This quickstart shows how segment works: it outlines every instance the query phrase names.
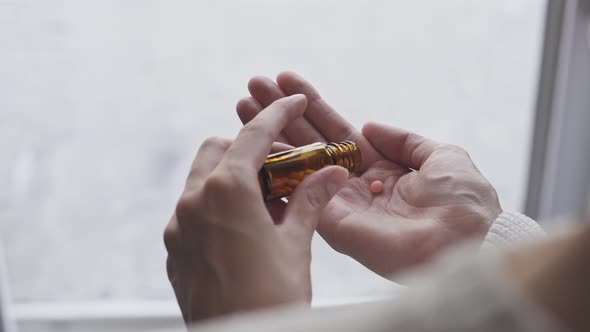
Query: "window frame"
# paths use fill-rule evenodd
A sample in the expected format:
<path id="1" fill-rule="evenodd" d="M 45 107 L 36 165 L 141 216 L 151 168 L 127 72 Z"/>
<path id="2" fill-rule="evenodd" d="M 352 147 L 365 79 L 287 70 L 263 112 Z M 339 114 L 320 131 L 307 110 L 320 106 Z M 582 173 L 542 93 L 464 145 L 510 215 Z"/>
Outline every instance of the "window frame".
<path id="1" fill-rule="evenodd" d="M 549 0 L 546 15 L 544 45 L 538 86 L 534 126 L 525 209 L 525 213 L 536 220 L 545 220 L 585 209 L 590 197 L 590 150 L 578 143 L 590 143 L 590 132 L 587 127 L 590 122 L 590 93 L 585 92 L 590 86 L 590 0 Z"/>
<path id="2" fill-rule="evenodd" d="M 11 298 L 10 296 L 6 271 L 3 252 L 1 245 L 0 247 L 0 332 L 12 332 L 16 331 L 14 324 L 14 316 L 12 312 L 13 305 L 9 302 Z"/>

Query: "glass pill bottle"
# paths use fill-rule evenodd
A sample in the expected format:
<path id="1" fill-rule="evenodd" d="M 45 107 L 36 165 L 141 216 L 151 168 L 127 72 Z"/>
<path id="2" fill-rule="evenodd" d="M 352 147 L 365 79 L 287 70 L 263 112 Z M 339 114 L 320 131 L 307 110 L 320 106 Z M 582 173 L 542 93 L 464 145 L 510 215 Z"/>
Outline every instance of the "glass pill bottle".
<path id="1" fill-rule="evenodd" d="M 360 151 L 355 143 L 350 141 L 345 141 L 338 143 L 315 143 L 269 155 L 265 161 L 263 166 L 259 173 L 259 180 L 265 200 L 269 200 L 290 195 L 295 189 L 298 184 L 311 174 L 325 167 L 335 165 L 343 167 L 352 172 L 359 169 L 362 160 Z"/>

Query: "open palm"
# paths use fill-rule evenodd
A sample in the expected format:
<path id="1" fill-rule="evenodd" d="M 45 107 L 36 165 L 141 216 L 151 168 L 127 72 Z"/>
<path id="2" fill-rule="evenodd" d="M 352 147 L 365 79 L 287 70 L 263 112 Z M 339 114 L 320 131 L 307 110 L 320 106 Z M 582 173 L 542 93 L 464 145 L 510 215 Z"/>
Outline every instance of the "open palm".
<path id="1" fill-rule="evenodd" d="M 251 96 L 240 101 L 237 106 L 237 111 L 243 123 L 247 123 L 259 112 L 275 100 L 285 96 L 301 93 L 307 96 L 308 104 L 304 117 L 294 121 L 282 132 L 281 141 L 296 146 L 317 142 L 352 140 L 358 145 L 363 155 L 363 161 L 360 169 L 350 177 L 346 184 L 328 205 L 318 227 L 318 232 L 334 249 L 350 256 L 377 273 L 387 276 L 404 268 L 427 261 L 441 249 L 454 242 L 471 237 L 483 237 L 493 221 L 501 212 L 496 192 L 476 168 L 465 151 L 457 147 L 438 143 L 407 131 L 375 123 L 368 123 L 360 133 L 327 104 L 312 86 L 297 74 L 286 72 L 279 75 L 276 82 L 264 77 L 251 78 L 248 86 Z M 384 191 L 377 195 L 370 192 L 369 185 L 373 180 L 381 180 L 384 184 Z M 274 202 L 269 205 L 272 214 L 280 214 L 283 209 L 282 202 Z"/>

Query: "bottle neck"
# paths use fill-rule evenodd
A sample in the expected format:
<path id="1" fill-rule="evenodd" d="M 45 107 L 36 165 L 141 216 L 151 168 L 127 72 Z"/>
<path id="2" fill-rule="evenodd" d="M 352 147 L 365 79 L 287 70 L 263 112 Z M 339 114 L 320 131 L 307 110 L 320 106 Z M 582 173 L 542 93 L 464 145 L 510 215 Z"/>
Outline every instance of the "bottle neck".
<path id="1" fill-rule="evenodd" d="M 337 165 L 346 168 L 349 172 L 353 172 L 359 169 L 362 161 L 362 156 L 360 151 L 355 143 L 351 141 L 345 141 L 338 143 L 327 143 L 326 147 L 329 153 L 333 160 L 334 165 Z"/>

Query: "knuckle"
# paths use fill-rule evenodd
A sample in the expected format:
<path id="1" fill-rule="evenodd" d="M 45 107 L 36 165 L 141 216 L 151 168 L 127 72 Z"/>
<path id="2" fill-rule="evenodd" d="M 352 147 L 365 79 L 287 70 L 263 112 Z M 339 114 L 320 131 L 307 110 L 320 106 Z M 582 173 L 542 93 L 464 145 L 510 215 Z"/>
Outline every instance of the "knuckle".
<path id="1" fill-rule="evenodd" d="M 201 146 L 203 148 L 208 147 L 219 148 L 223 148 L 229 146 L 229 140 L 224 138 L 213 136 L 214 137 L 209 137 L 204 140 Z"/>
<path id="2" fill-rule="evenodd" d="M 256 175 L 257 171 L 252 168 L 241 163 L 236 163 L 233 167 L 229 168 L 225 174 L 224 179 L 227 185 L 228 192 L 234 193 L 238 193 L 238 192 L 242 195 L 255 195 L 260 190 Z"/>
<path id="3" fill-rule="evenodd" d="M 191 167 L 191 168 L 189 171 L 185 181 L 185 187 L 188 186 L 189 182 L 199 177 L 199 172 L 193 167 Z"/>
<path id="4" fill-rule="evenodd" d="M 445 144 L 441 146 L 441 148 L 447 151 L 455 154 L 460 155 L 464 157 L 470 158 L 470 157 L 467 151 L 463 148 L 459 146 L 452 144 Z"/>
<path id="5" fill-rule="evenodd" d="M 227 209 L 227 201 L 235 190 L 233 184 L 224 171 L 224 175 L 218 174 L 212 175 L 204 182 L 202 190 L 202 206 L 205 210 L 206 215 L 205 219 L 211 218 L 215 215 L 217 215 Z"/>
<path id="6" fill-rule="evenodd" d="M 214 195 L 212 196 L 227 194 L 232 188 L 232 182 L 230 177 L 217 174 L 213 174 L 205 180 L 202 191 L 206 195 Z"/>
<path id="7" fill-rule="evenodd" d="M 266 126 L 262 121 L 258 120 L 259 121 L 253 121 L 246 125 L 243 129 L 247 135 L 257 136 L 261 141 L 274 141 L 273 133 L 271 129 Z"/>
<path id="8" fill-rule="evenodd" d="M 429 185 L 434 185 L 448 189 L 457 183 L 457 175 L 451 172 L 434 172 L 432 173 L 424 174 L 424 178 Z"/>
<path id="9" fill-rule="evenodd" d="M 245 178 L 247 174 L 252 174 L 257 172 L 254 168 L 245 163 L 241 160 L 237 159 L 228 159 L 226 165 L 226 175 L 224 176 L 230 183 L 234 184 L 239 183 Z"/>
<path id="10" fill-rule="evenodd" d="M 191 219 L 196 213 L 197 205 L 197 201 L 195 196 L 193 192 L 186 192 L 182 194 L 177 203 L 175 211 L 176 216 L 179 223 L 183 222 L 184 220 Z"/>
<path id="11" fill-rule="evenodd" d="M 178 239 L 179 233 L 178 224 L 174 222 L 174 220 L 170 221 L 164 230 L 163 236 L 164 244 L 166 249 L 169 253 L 175 251 L 176 248 L 178 244 L 177 237 Z"/>

